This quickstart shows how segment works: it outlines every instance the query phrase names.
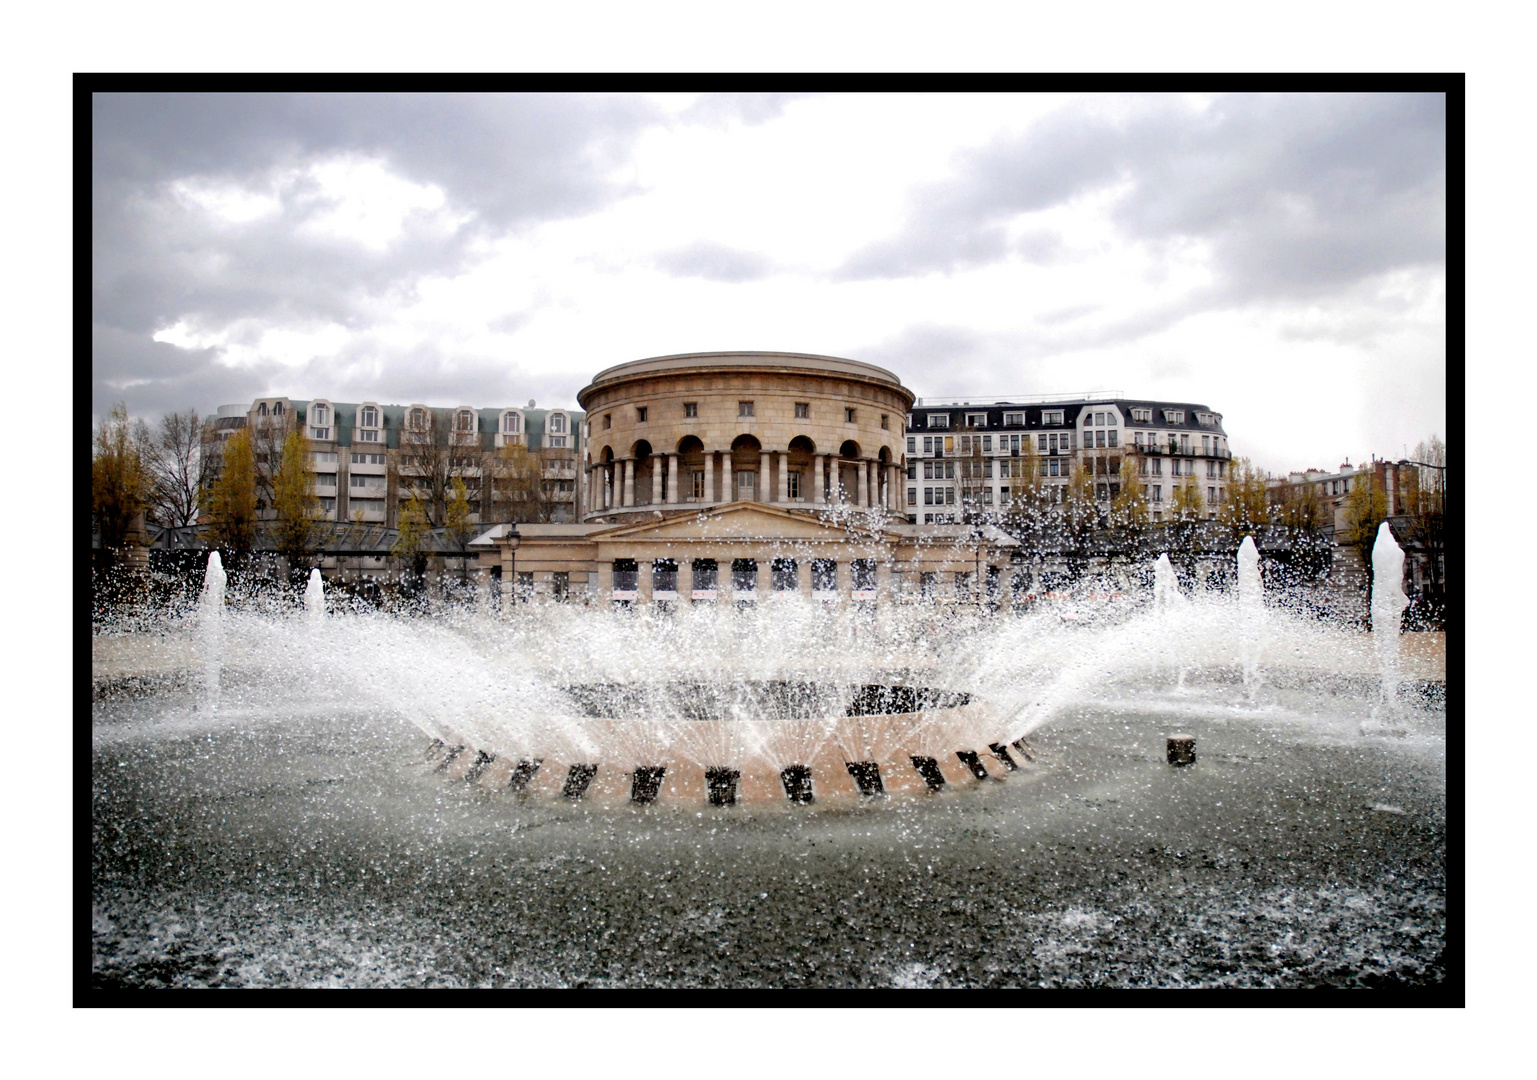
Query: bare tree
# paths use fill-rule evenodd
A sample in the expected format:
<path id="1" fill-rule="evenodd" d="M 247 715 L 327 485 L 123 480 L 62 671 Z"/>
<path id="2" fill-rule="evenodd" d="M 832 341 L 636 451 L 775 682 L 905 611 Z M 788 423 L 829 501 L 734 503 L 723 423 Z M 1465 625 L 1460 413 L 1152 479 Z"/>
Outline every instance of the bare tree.
<path id="1" fill-rule="evenodd" d="M 545 461 L 542 455 L 521 444 L 508 444 L 486 462 L 493 518 L 500 522 L 547 522 L 552 520 L 556 501 L 549 482 L 544 479 Z"/>
<path id="2" fill-rule="evenodd" d="M 479 447 L 473 436 L 466 438 L 451 430 L 450 416 L 439 411 L 425 408 L 408 409 L 401 432 L 399 453 L 392 461 L 398 498 L 403 509 L 405 500 L 415 496 L 427 527 L 440 527 L 445 524 L 454 476 L 479 464 Z"/>
<path id="3" fill-rule="evenodd" d="M 148 516 L 159 524 L 172 527 L 185 527 L 196 523 L 202 486 L 201 461 L 202 420 L 193 408 L 183 412 L 164 414 L 154 435 L 146 440 L 145 466 L 149 485 L 147 494 Z"/>

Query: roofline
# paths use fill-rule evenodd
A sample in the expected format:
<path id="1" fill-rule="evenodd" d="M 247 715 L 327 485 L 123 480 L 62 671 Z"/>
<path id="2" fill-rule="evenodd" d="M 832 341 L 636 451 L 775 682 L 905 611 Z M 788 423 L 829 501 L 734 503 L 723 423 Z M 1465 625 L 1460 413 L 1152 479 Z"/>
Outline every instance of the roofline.
<path id="1" fill-rule="evenodd" d="M 900 378 L 891 371 L 866 362 L 825 355 L 775 351 L 716 351 L 666 355 L 631 361 L 603 369 L 576 395 L 579 406 L 585 410 L 587 397 L 594 391 L 629 381 L 688 370 L 723 370 L 808 371 L 863 380 L 912 396 L 912 391 L 902 385 Z"/>

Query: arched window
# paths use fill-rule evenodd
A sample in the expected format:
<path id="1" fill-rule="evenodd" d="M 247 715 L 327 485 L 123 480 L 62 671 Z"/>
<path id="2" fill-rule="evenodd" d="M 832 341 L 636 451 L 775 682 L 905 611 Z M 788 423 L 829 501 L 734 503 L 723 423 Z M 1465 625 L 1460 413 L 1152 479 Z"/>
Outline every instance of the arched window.
<path id="1" fill-rule="evenodd" d="M 502 421 L 502 433 L 505 435 L 517 435 L 522 433 L 522 419 L 521 415 L 515 412 L 508 412 L 503 414 Z"/>
<path id="2" fill-rule="evenodd" d="M 474 433 L 475 429 L 475 415 L 473 411 L 468 409 L 460 409 L 456 415 L 456 430 L 462 434 Z"/>
<path id="3" fill-rule="evenodd" d="M 409 413 L 409 425 L 413 430 L 422 431 L 427 428 L 427 414 L 425 409 L 419 408 L 412 408 Z"/>
<path id="4" fill-rule="evenodd" d="M 321 401 L 314 401 L 308 409 L 308 416 L 310 427 L 310 437 L 319 440 L 331 440 L 333 433 L 331 427 L 331 409 L 328 403 Z"/>
<path id="5" fill-rule="evenodd" d="M 377 407 L 371 406 L 365 406 L 360 410 L 359 417 L 358 426 L 365 428 L 377 428 L 379 425 L 379 413 Z"/>
<path id="6" fill-rule="evenodd" d="M 548 415 L 547 424 L 547 433 L 545 444 L 547 448 L 561 449 L 568 447 L 568 417 L 563 413 L 553 412 Z"/>
<path id="7" fill-rule="evenodd" d="M 311 423 L 320 426 L 326 426 L 329 422 L 329 410 L 327 406 L 323 404 L 315 404 L 311 410 Z"/>
<path id="8" fill-rule="evenodd" d="M 273 415 L 283 415 L 283 405 L 281 401 L 273 403 Z"/>
<path id="9" fill-rule="evenodd" d="M 270 414 L 266 402 L 261 402 L 258 407 L 258 415 L 264 417 Z"/>
<path id="10" fill-rule="evenodd" d="M 552 434 L 564 434 L 566 431 L 566 422 L 567 418 L 562 414 L 552 414 L 550 418 L 550 430 Z"/>

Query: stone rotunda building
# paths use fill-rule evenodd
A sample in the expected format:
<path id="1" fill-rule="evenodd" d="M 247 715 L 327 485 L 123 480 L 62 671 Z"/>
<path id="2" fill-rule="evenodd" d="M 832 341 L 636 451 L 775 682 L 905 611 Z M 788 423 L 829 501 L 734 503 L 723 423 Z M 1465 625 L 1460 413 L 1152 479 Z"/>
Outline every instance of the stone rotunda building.
<path id="1" fill-rule="evenodd" d="M 486 572 L 506 583 L 515 573 L 519 596 L 603 602 L 754 602 L 789 593 L 820 600 L 886 601 L 900 597 L 974 599 L 982 590 L 1006 602 L 1009 590 L 998 587 L 1013 541 L 998 530 L 959 525 L 909 525 L 905 515 L 905 426 L 915 397 L 892 372 L 844 358 L 778 352 L 710 352 L 648 358 L 601 370 L 577 396 L 586 418 L 581 522 L 493 527 L 472 543 Z"/>

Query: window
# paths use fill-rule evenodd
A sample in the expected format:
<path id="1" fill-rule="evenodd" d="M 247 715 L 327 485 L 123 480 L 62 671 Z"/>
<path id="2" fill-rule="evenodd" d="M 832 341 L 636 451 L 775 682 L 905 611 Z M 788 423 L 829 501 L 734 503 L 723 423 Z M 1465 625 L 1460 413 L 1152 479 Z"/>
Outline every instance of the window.
<path id="1" fill-rule="evenodd" d="M 337 485 L 337 478 L 335 473 L 321 473 L 315 475 L 314 481 L 316 486 L 322 488 L 335 488 Z"/>
<path id="2" fill-rule="evenodd" d="M 309 419 L 312 424 L 322 426 L 329 424 L 329 406 L 322 404 L 314 404 L 309 411 Z"/>
<path id="3" fill-rule="evenodd" d="M 774 592 L 795 592 L 798 588 L 798 567 L 797 560 L 790 558 L 776 558 L 771 561 L 770 567 L 771 587 Z"/>
<path id="4" fill-rule="evenodd" d="M 1003 418 L 1004 426 L 1024 426 L 1025 420 L 1025 414 L 1022 412 L 1005 412 Z"/>
<path id="5" fill-rule="evenodd" d="M 352 488 L 378 487 L 384 485 L 384 478 L 379 476 L 354 474 L 349 477 L 349 486 Z"/>
<path id="6" fill-rule="evenodd" d="M 948 505 L 953 505 L 955 502 L 955 490 L 952 488 L 946 488 L 944 491 L 944 502 Z"/>
<path id="7" fill-rule="evenodd" d="M 1216 415 L 1209 412 L 1198 412 L 1196 415 L 1198 423 L 1203 426 L 1215 426 L 1217 421 Z"/>
<path id="8" fill-rule="evenodd" d="M 881 414 L 880 421 L 880 427 L 884 430 L 889 430 L 888 414 Z"/>
<path id="9" fill-rule="evenodd" d="M 930 487 L 926 487 L 923 489 L 924 493 L 924 505 L 929 506 L 934 505 L 934 488 Z"/>
<path id="10" fill-rule="evenodd" d="M 702 470 L 692 471 L 691 488 L 691 498 L 695 501 L 703 501 L 705 497 L 705 485 L 704 483 L 705 475 Z"/>
<path id="11" fill-rule="evenodd" d="M 856 409 L 849 407 L 845 407 L 844 411 L 845 415 L 845 421 L 848 423 L 855 423 Z"/>
<path id="12" fill-rule="evenodd" d="M 1148 475 L 1148 459 L 1144 457 L 1138 459 L 1139 465 L 1138 472 L 1142 475 Z"/>
<path id="13" fill-rule="evenodd" d="M 752 500 L 754 496 L 756 473 L 752 471 L 741 471 L 736 474 L 736 482 L 738 494 L 738 498 Z"/>
<path id="14" fill-rule="evenodd" d="M 982 438 L 982 448 L 984 453 L 991 453 L 993 449 L 993 437 L 990 435 L 984 435 Z"/>
<path id="15" fill-rule="evenodd" d="M 935 462 L 926 460 L 923 464 L 923 473 L 924 479 L 933 479 Z"/>
<path id="16" fill-rule="evenodd" d="M 502 422 L 502 431 L 504 435 L 516 435 L 521 433 L 522 429 L 522 418 L 520 414 L 513 412 L 509 412 L 503 415 Z"/>
<path id="17" fill-rule="evenodd" d="M 1208 503 L 1215 506 L 1216 500 L 1216 487 L 1212 486 L 1208 488 Z"/>
<path id="18" fill-rule="evenodd" d="M 758 565 L 755 559 L 733 559 L 731 569 L 732 588 L 738 592 L 755 592 L 757 587 Z"/>
<path id="19" fill-rule="evenodd" d="M 1084 426 L 1094 426 L 1094 415 L 1090 412 L 1085 412 L 1083 415 L 1083 422 Z M 1099 416 L 1103 417 L 1102 412 Z"/>
<path id="20" fill-rule="evenodd" d="M 552 414 L 549 418 L 549 429 L 552 433 L 563 434 L 567 431 L 567 417 L 563 414 Z"/>
<path id="21" fill-rule="evenodd" d="M 907 489 L 907 504 L 911 506 L 917 504 L 917 488 L 912 487 Z"/>
<path id="22" fill-rule="evenodd" d="M 814 592 L 828 592 L 835 591 L 837 587 L 837 565 L 835 560 L 829 559 L 816 559 L 811 561 L 811 584 Z"/>
<path id="23" fill-rule="evenodd" d="M 1118 446 L 1118 436 L 1119 434 L 1118 429 L 1113 429 L 1108 432 L 1108 446 L 1113 448 Z"/>
<path id="24" fill-rule="evenodd" d="M 931 413 L 927 415 L 927 426 L 931 429 L 941 428 L 939 429 L 949 428 L 950 424 L 950 417 L 948 413 Z"/>
<path id="25" fill-rule="evenodd" d="M 274 403 L 273 408 L 273 414 L 276 416 L 282 416 L 284 412 L 283 402 L 279 401 Z"/>
<path id="26" fill-rule="evenodd" d="M 1062 425 L 1064 422 L 1064 412 L 1060 410 L 1043 411 L 1042 420 L 1043 424 L 1052 425 Z"/>
<path id="27" fill-rule="evenodd" d="M 1216 461 L 1209 461 L 1205 464 L 1207 465 L 1206 474 L 1208 478 L 1215 478 L 1216 474 Z"/>
<path id="28" fill-rule="evenodd" d="M 1131 412 L 1132 421 L 1142 423 L 1151 423 L 1152 417 L 1152 410 L 1149 408 L 1133 408 L 1129 411 Z"/>
<path id="29" fill-rule="evenodd" d="M 989 460 L 983 463 L 983 478 L 992 478 L 993 474 L 993 462 Z"/>
<path id="30" fill-rule="evenodd" d="M 336 505 L 336 497 L 319 497 L 319 502 L 321 511 L 326 514 L 334 513 Z"/>
<path id="31" fill-rule="evenodd" d="M 1100 430 L 1094 434 L 1095 442 L 1095 446 L 1102 448 L 1106 446 L 1106 431 Z"/>
<path id="32" fill-rule="evenodd" d="M 788 473 L 787 484 L 788 497 L 792 500 L 799 500 L 802 496 L 802 471 L 794 470 Z"/>
<path id="33" fill-rule="evenodd" d="M 698 414 L 698 405 L 694 402 L 688 402 L 684 403 L 684 418 L 697 418 Z"/>
<path id="34" fill-rule="evenodd" d="M 1045 432 L 1038 434 L 1038 452 L 1045 453 L 1048 447 L 1048 436 Z M 1054 435 L 1050 437 L 1054 440 Z"/>
<path id="35" fill-rule="evenodd" d="M 850 562 L 850 574 L 852 590 L 858 592 L 869 592 L 876 589 L 877 562 L 873 559 L 855 559 Z"/>
<path id="36" fill-rule="evenodd" d="M 637 417 L 637 423 L 643 423 L 647 422 L 648 411 L 648 407 L 637 407 L 636 411 Z"/>
<path id="37" fill-rule="evenodd" d="M 916 437 L 907 437 L 906 444 L 907 453 L 911 455 L 916 453 Z"/>
<path id="38" fill-rule="evenodd" d="M 1190 454 L 1190 438 L 1188 434 L 1182 434 L 1179 436 L 1180 442 L 1180 452 L 1186 454 Z"/>
<path id="39" fill-rule="evenodd" d="M 918 465 L 916 460 L 910 460 L 906 466 L 907 479 L 917 479 L 917 474 Z"/>
<path id="40" fill-rule="evenodd" d="M 1152 486 L 1152 501 L 1156 503 L 1162 501 L 1162 486 L 1156 484 Z"/>
<path id="41" fill-rule="evenodd" d="M 809 418 L 809 403 L 803 403 L 797 402 L 794 406 L 794 416 L 798 419 L 805 419 Z"/>
<path id="42" fill-rule="evenodd" d="M 603 428 L 607 430 L 611 429 L 612 423 L 612 414 L 605 414 L 603 418 Z"/>
<path id="43" fill-rule="evenodd" d="M 376 453 L 352 453 L 351 458 L 351 464 L 368 464 L 383 465 L 385 462 L 385 455 Z"/>
<path id="44" fill-rule="evenodd" d="M 356 441 L 363 442 L 376 442 L 380 441 L 380 432 L 376 429 L 358 429 L 355 433 Z"/>
<path id="45" fill-rule="evenodd" d="M 942 463 L 944 467 L 944 477 L 947 479 L 955 479 L 955 461 L 948 461 Z"/>
<path id="46" fill-rule="evenodd" d="M 754 417 L 754 402 L 750 401 L 739 401 L 738 406 L 739 410 L 738 413 L 739 417 Z"/>
<path id="47" fill-rule="evenodd" d="M 1184 420 L 1184 415 L 1183 410 L 1171 410 L 1165 409 L 1163 411 L 1166 423 L 1173 424 L 1183 424 Z"/>
<path id="48" fill-rule="evenodd" d="M 969 427 L 986 427 L 987 418 L 985 413 L 968 413 L 966 416 L 966 425 Z"/>
<path id="49" fill-rule="evenodd" d="M 335 452 L 315 452 L 313 455 L 313 460 L 318 463 L 336 463 L 339 455 Z"/>
<path id="50" fill-rule="evenodd" d="M 1162 458 L 1151 458 L 1152 475 L 1161 475 Z"/>
<path id="51" fill-rule="evenodd" d="M 408 416 L 408 424 L 412 430 L 421 431 L 426 429 L 428 421 L 426 410 L 417 408 L 409 411 Z"/>
<path id="52" fill-rule="evenodd" d="M 257 412 L 259 416 L 265 416 L 269 415 L 269 411 L 267 403 L 263 402 L 259 404 Z"/>
<path id="53" fill-rule="evenodd" d="M 1117 413 L 1112 411 L 1106 413 L 1106 421 L 1109 426 L 1117 426 L 1119 421 Z"/>
<path id="54" fill-rule="evenodd" d="M 456 430 L 460 433 L 473 433 L 475 429 L 475 414 L 470 410 L 460 410 L 456 415 Z"/>
<path id="55" fill-rule="evenodd" d="M 954 453 L 954 436 L 947 436 L 943 438 L 943 448 L 945 452 Z M 936 449 L 939 449 L 939 444 L 936 440 Z"/>
<path id="56" fill-rule="evenodd" d="M 1181 474 L 1180 461 L 1174 458 L 1171 462 L 1170 476 L 1178 476 Z"/>
<path id="57" fill-rule="evenodd" d="M 924 454 L 928 455 L 933 453 L 933 445 L 934 441 L 933 437 L 924 437 Z"/>
<path id="58" fill-rule="evenodd" d="M 1048 475 L 1051 477 L 1055 477 L 1059 476 L 1059 465 L 1060 463 L 1058 459 L 1051 459 L 1048 464 Z"/>

